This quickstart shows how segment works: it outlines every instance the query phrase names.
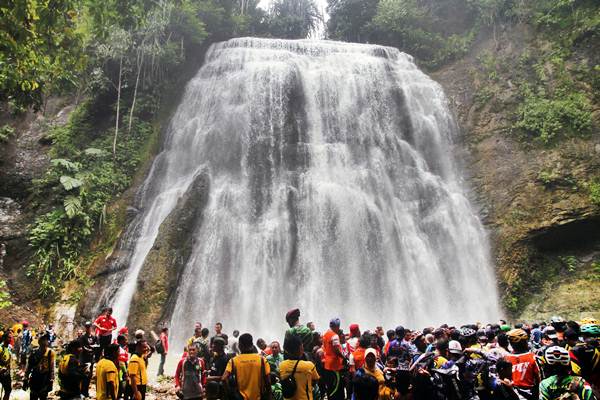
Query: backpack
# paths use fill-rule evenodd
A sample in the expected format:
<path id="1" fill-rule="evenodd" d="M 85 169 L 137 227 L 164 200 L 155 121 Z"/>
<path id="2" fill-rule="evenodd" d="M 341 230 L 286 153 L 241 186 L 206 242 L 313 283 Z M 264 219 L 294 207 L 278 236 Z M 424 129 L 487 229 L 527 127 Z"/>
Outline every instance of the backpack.
<path id="1" fill-rule="evenodd" d="M 297 390 L 297 385 L 296 380 L 294 375 L 300 360 L 297 360 L 290 375 L 284 379 L 280 382 L 282 389 L 282 393 L 284 398 L 292 398 Z"/>
<path id="2" fill-rule="evenodd" d="M 156 341 L 155 346 L 156 352 L 161 355 L 163 355 L 165 352 L 165 348 L 164 348 L 162 340 L 160 338 Z"/>

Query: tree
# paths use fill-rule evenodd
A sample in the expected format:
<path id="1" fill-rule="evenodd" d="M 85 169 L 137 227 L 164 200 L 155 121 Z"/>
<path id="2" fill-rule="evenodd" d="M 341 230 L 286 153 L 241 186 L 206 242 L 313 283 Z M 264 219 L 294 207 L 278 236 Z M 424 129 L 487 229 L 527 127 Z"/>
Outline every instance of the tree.
<path id="1" fill-rule="evenodd" d="M 45 93 L 51 90 L 60 91 L 73 86 L 77 73 L 83 69 L 85 62 L 79 33 L 75 29 L 76 12 L 74 0 L 8 0 L 0 3 L 0 101 L 12 101 L 16 107 L 32 106 L 37 110 L 43 105 Z"/>
<path id="2" fill-rule="evenodd" d="M 327 24 L 329 38 L 334 39 L 355 42 L 368 42 L 372 29 L 371 20 L 376 15 L 378 0 L 329 0 L 327 10 L 330 17 Z"/>
<path id="3" fill-rule="evenodd" d="M 315 32 L 319 24 L 323 22 L 323 17 L 316 4 L 313 0 L 274 0 L 271 6 L 269 18 L 270 31 L 274 36 L 289 39 L 298 39 L 308 37 L 311 33 Z"/>

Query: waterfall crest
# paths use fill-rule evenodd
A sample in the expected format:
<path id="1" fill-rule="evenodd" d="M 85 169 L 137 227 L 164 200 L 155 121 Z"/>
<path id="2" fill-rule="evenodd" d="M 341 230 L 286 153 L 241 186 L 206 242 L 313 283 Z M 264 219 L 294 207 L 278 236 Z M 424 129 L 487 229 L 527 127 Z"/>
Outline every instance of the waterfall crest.
<path id="1" fill-rule="evenodd" d="M 340 316 L 344 325 L 356 321 L 366 326 L 403 324 L 416 327 L 445 322 L 462 322 L 495 319 L 499 314 L 496 285 L 485 230 L 465 194 L 452 152 L 452 142 L 457 130 L 441 87 L 416 68 L 411 57 L 392 48 L 333 42 L 238 38 L 211 46 L 202 68 L 190 82 L 169 127 L 163 150 L 157 157 L 140 195 L 142 210 L 129 227 L 132 246 L 125 276 L 109 291 L 119 323 L 126 321 L 142 265 L 156 238 L 160 226 L 199 174 L 207 176 L 209 192 L 202 214 L 202 221 L 193 232 L 194 245 L 181 275 L 170 323 L 174 341 L 182 344 L 196 320 L 209 324 L 222 320 L 227 331 L 234 329 L 277 335 L 284 327 L 283 315 L 290 308 L 300 306 L 304 321 L 311 320 L 323 327 L 331 317 Z"/>

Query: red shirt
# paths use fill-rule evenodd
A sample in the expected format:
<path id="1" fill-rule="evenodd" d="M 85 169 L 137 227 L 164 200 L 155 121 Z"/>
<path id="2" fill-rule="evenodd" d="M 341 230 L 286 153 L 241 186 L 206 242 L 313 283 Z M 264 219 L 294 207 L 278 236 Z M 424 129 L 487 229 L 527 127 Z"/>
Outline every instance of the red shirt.
<path id="1" fill-rule="evenodd" d="M 515 386 L 523 388 L 531 388 L 540 383 L 540 372 L 533 353 L 524 353 L 522 354 L 514 354 L 506 355 L 504 358 L 512 364 L 512 378 Z"/>
<path id="2" fill-rule="evenodd" d="M 103 336 L 107 335 L 112 334 L 112 330 L 117 327 L 116 319 L 112 316 L 100 315 L 95 321 L 94 323 L 97 327 L 96 333 Z"/>
<path id="3" fill-rule="evenodd" d="M 168 353 L 168 336 L 166 333 L 162 332 L 160 336 L 160 341 L 161 339 L 164 350 L 165 353 Z"/>
<path id="4" fill-rule="evenodd" d="M 332 371 L 339 371 L 343 369 L 343 358 L 338 355 L 334 352 L 334 347 L 338 347 L 341 352 L 341 346 L 339 340 L 339 335 L 330 329 L 323 336 L 324 363 L 324 369 Z"/>
<path id="5" fill-rule="evenodd" d="M 175 384 L 177 387 L 181 387 L 183 383 L 183 366 L 187 359 L 187 353 L 184 353 L 184 356 L 180 360 L 177 366 L 175 376 Z M 205 369 L 204 359 L 198 357 L 198 360 L 200 367 L 201 382 L 204 386 L 206 383 L 206 374 L 202 373 Z"/>

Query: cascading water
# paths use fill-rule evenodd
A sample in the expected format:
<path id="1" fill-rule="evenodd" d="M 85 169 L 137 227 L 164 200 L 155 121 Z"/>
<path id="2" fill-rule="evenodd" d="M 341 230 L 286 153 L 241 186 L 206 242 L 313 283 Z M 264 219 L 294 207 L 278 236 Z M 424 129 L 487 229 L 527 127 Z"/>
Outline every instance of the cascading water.
<path id="1" fill-rule="evenodd" d="M 456 129 L 441 87 L 417 69 L 410 56 L 386 47 L 319 41 L 294 41 L 241 38 L 213 45 L 196 77 L 190 82 L 170 126 L 167 138 L 141 193 L 143 210 L 129 228 L 134 241 L 125 281 L 120 281 L 113 303 L 118 321 L 126 322 L 139 271 L 158 234 L 159 227 L 198 174 L 208 175 L 209 198 L 194 236 L 194 246 L 181 278 L 171 322 L 173 340 L 180 343 L 190 334 L 192 321 L 223 322 L 228 332 L 234 328 L 259 333 L 282 333 L 285 312 L 294 305 L 301 308 L 304 321 L 313 320 L 323 327 L 332 316 L 341 316 L 343 323 L 360 322 L 366 326 L 403 324 L 418 327 L 434 323 L 491 320 L 500 315 L 486 234 L 461 185 L 452 156 L 452 142 Z"/>

